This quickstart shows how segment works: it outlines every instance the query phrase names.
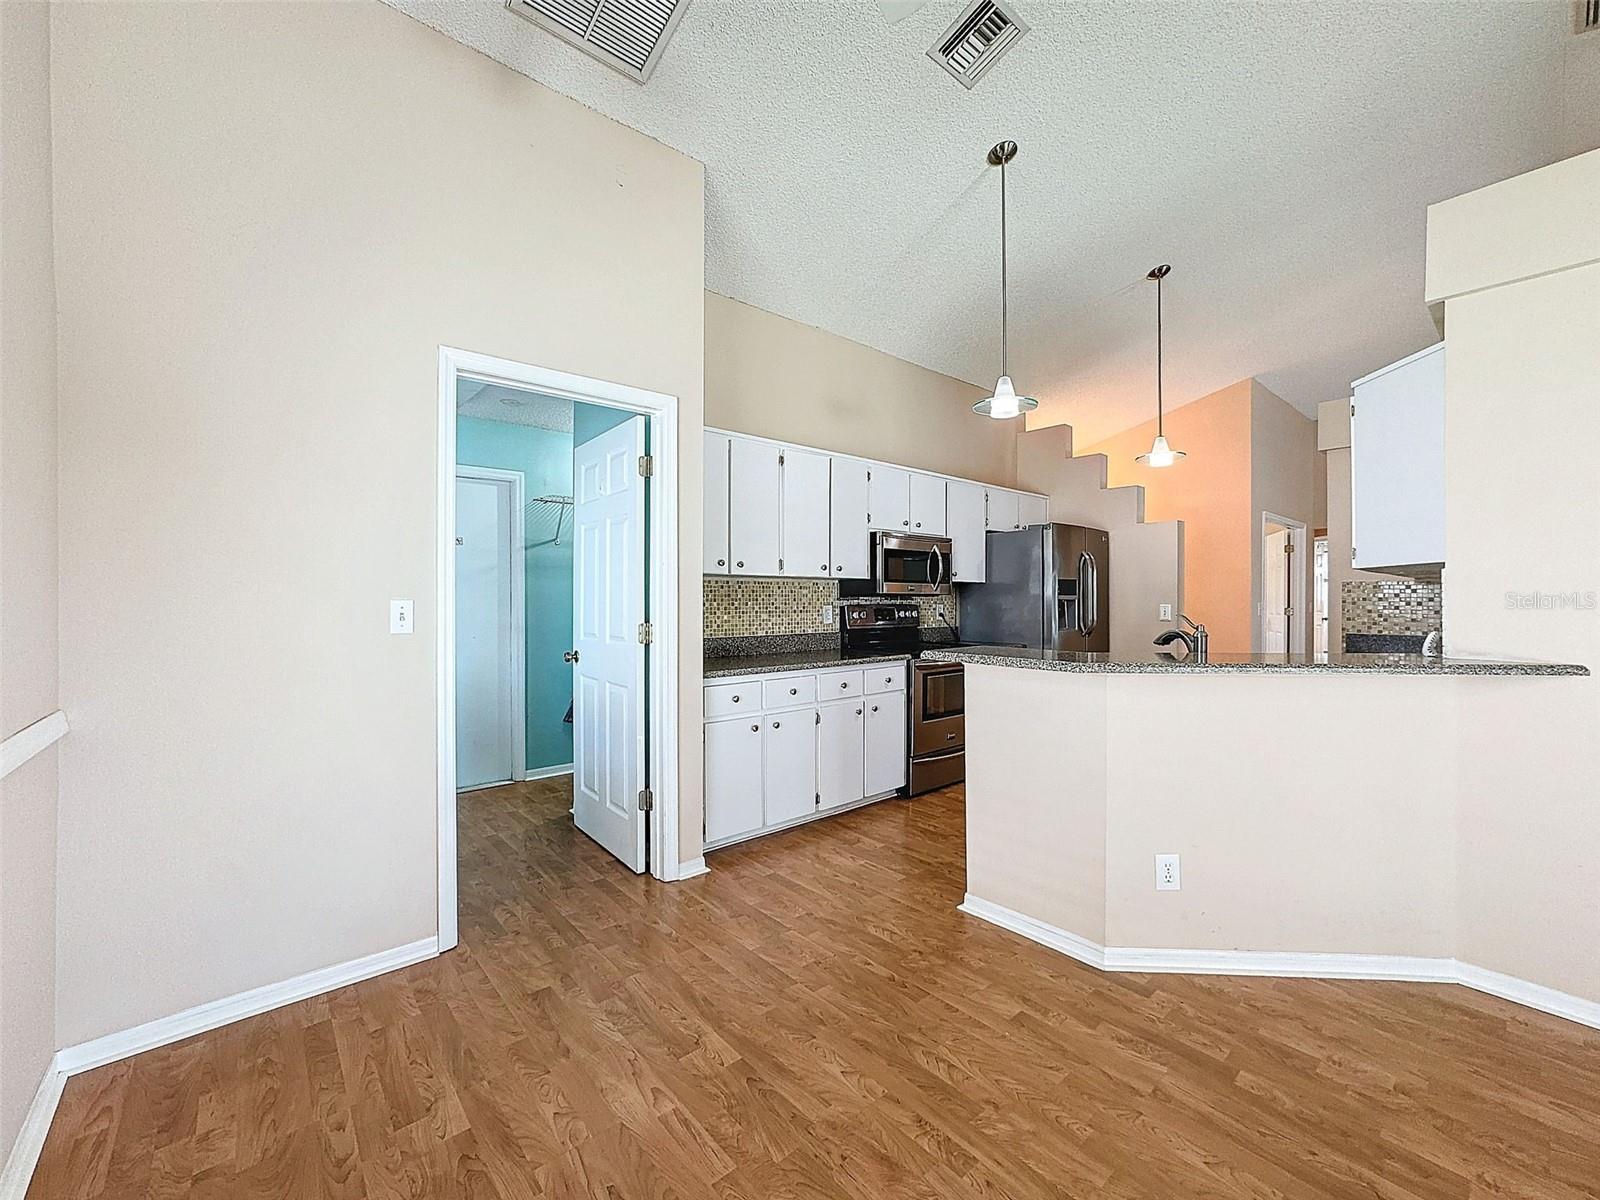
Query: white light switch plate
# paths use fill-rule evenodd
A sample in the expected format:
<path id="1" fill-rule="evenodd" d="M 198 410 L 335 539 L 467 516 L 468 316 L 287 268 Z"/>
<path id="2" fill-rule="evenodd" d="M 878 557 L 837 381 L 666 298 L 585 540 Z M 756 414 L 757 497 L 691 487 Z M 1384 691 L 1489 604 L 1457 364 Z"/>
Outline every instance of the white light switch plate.
<path id="1" fill-rule="evenodd" d="M 1173 618 L 1173 606 L 1169 604 L 1161 604 L 1159 607 L 1159 620 L 1164 621 L 1171 621 Z"/>
<path id="2" fill-rule="evenodd" d="M 390 603 L 390 634 L 412 634 L 414 621 L 413 601 L 409 599 L 392 599 Z"/>

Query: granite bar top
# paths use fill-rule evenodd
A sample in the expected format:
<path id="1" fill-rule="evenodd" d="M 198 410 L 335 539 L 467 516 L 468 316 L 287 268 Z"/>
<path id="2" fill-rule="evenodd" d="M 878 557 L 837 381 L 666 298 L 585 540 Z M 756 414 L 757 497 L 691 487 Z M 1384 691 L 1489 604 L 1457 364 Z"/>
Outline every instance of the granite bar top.
<path id="1" fill-rule="evenodd" d="M 1080 673 L 1172 674 L 1206 672 L 1269 674 L 1303 672 L 1364 674 L 1490 676 L 1589 676 L 1590 670 L 1582 665 L 1437 658 L 1414 654 L 1332 653 L 1321 655 L 1285 654 L 1211 654 L 1206 662 L 1192 662 L 1152 648 L 1146 655 L 1112 655 L 992 646 L 925 650 L 922 656 L 926 660 Z"/>
<path id="2" fill-rule="evenodd" d="M 705 658 L 703 662 L 703 677 L 708 680 L 712 679 L 874 664 L 886 662 L 909 661 L 912 656 L 906 653 L 847 657 L 838 649 L 781 654 L 747 655 Z"/>

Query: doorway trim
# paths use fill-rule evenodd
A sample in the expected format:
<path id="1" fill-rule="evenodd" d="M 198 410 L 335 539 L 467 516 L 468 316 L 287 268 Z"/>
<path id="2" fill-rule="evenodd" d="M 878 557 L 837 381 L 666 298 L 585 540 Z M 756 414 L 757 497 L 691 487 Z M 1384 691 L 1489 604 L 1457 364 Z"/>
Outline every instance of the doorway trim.
<path id="1" fill-rule="evenodd" d="M 528 773 L 526 767 L 527 696 L 526 685 L 526 602 L 525 479 L 524 472 L 457 463 L 455 471 L 456 477 L 509 486 L 512 506 L 508 550 L 511 581 L 511 610 L 510 633 L 512 782 L 524 781 Z"/>
<path id="2" fill-rule="evenodd" d="M 455 775 L 455 560 L 456 386 L 461 376 L 649 416 L 653 473 L 645 480 L 649 510 L 647 616 L 656 634 L 647 649 L 647 780 L 655 799 L 647 818 L 649 874 L 668 882 L 680 878 L 678 833 L 679 641 L 679 414 L 676 396 L 440 345 L 439 353 L 436 565 L 437 823 L 438 939 L 441 953 L 458 943 L 458 882 Z"/>
<path id="3" fill-rule="evenodd" d="M 1287 627 L 1288 653 L 1305 653 L 1305 607 L 1307 596 L 1307 580 L 1308 528 L 1305 522 L 1263 510 L 1260 514 L 1256 543 L 1256 554 L 1260 562 L 1260 582 L 1256 601 L 1258 610 L 1255 625 L 1255 642 L 1258 648 L 1264 647 L 1267 602 L 1266 589 L 1267 577 L 1265 543 L 1269 524 L 1281 525 L 1288 530 L 1294 550 L 1291 577 L 1292 600 L 1295 618 Z"/>

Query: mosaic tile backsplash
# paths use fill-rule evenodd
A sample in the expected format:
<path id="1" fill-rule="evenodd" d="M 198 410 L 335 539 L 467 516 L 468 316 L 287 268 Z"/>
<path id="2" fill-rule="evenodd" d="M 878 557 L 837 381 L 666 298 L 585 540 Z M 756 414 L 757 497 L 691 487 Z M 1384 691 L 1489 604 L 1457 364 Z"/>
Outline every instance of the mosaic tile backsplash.
<path id="1" fill-rule="evenodd" d="M 837 581 L 800 579 L 741 578 L 708 576 L 703 578 L 704 632 L 707 637 L 743 637 L 800 634 L 837 633 L 837 614 L 832 622 L 823 622 L 822 609 L 835 609 L 840 595 Z M 919 605 L 922 626 L 943 626 L 936 613 L 941 604 L 950 624 L 958 625 L 958 605 L 955 593 L 947 596 L 918 598 L 898 597 L 895 602 L 911 602 Z"/>
<path id="2" fill-rule="evenodd" d="M 1341 619 L 1343 633 L 1350 634 L 1423 635 L 1442 627 L 1442 585 L 1437 582 L 1406 580 L 1344 580 L 1341 585 Z"/>

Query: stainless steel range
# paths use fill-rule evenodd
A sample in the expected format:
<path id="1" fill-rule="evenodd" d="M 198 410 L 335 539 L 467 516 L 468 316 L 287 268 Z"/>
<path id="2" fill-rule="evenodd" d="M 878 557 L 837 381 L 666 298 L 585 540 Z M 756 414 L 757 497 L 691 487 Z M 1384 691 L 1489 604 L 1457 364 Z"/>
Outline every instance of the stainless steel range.
<path id="1" fill-rule="evenodd" d="M 914 795 L 964 780 L 964 671 L 961 663 L 924 662 L 915 657 L 927 646 L 959 644 L 953 632 L 947 637 L 925 640 L 919 626 L 918 607 L 891 601 L 864 601 L 843 605 L 840 624 L 843 653 L 849 658 L 901 653 L 913 656 L 908 709 L 908 795 Z"/>

